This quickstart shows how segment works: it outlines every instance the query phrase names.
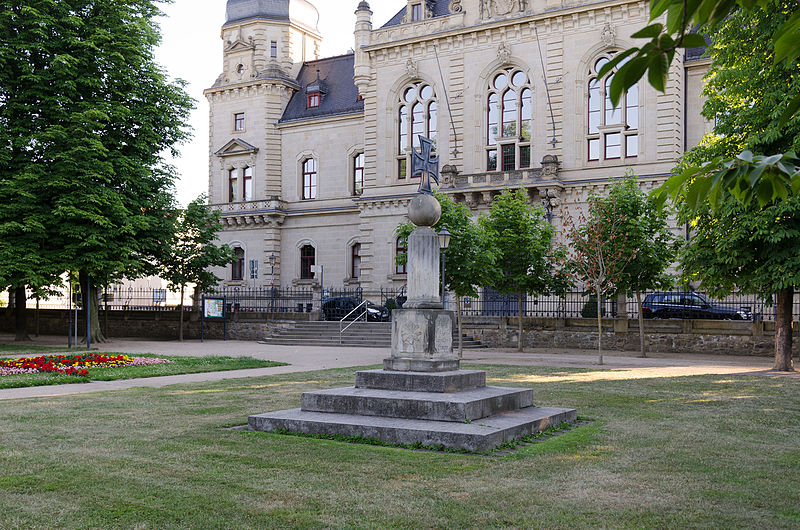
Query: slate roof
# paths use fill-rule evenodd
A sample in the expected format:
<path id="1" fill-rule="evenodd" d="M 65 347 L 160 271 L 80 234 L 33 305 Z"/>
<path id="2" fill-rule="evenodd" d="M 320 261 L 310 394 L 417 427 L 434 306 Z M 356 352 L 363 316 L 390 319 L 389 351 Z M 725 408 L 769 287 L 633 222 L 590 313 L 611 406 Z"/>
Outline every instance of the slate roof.
<path id="1" fill-rule="evenodd" d="M 449 7 L 450 0 L 427 0 L 433 14 L 434 18 L 448 15 L 450 14 Z M 383 28 L 400 25 L 402 22 L 406 12 L 406 7 L 403 7 L 399 12 L 382 27 Z"/>
<path id="2" fill-rule="evenodd" d="M 354 54 L 348 54 L 304 63 L 298 75 L 297 82 L 302 88 L 293 95 L 280 122 L 287 122 L 312 118 L 333 116 L 352 113 L 363 112 L 364 106 L 363 101 L 358 101 L 358 90 L 353 81 L 354 73 Z M 317 83 L 317 69 L 321 80 L 322 96 L 320 106 L 315 108 L 307 108 L 307 88 Z"/>
<path id="3" fill-rule="evenodd" d="M 264 18 L 272 20 L 289 20 L 289 0 L 228 0 L 226 8 L 226 24 L 252 18 Z"/>

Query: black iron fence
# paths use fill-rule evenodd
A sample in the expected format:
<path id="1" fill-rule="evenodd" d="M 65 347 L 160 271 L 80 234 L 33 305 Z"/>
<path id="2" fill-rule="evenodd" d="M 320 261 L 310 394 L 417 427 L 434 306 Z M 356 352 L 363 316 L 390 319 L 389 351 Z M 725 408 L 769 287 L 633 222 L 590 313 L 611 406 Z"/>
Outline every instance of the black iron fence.
<path id="1" fill-rule="evenodd" d="M 545 318 L 597 318 L 597 298 L 583 292 L 570 292 L 560 296 L 524 296 L 522 302 L 522 316 Z M 506 295 L 487 288 L 481 290 L 479 298 L 464 298 L 462 302 L 462 313 L 468 316 L 517 316 L 519 312 L 519 301 L 516 294 Z M 724 308 L 733 312 L 748 315 L 748 319 L 761 320 L 775 320 L 774 296 L 765 296 L 733 294 L 722 299 L 716 299 L 703 292 L 699 292 L 707 301 L 710 306 Z M 635 297 L 626 297 L 623 307 L 619 299 L 615 298 L 601 298 L 601 314 L 605 317 L 618 317 L 624 314 L 631 319 L 638 318 L 638 305 Z M 793 304 L 793 318 L 800 321 L 800 294 L 797 294 Z M 670 291 L 677 295 L 694 293 L 690 292 Z M 656 294 L 648 292 L 642 294 L 642 301 L 649 294 Z"/>
<path id="2" fill-rule="evenodd" d="M 226 287 L 206 294 L 212 296 L 222 296 L 226 298 L 228 312 L 253 312 L 294 313 L 312 312 L 315 308 L 315 300 L 319 301 L 319 295 L 311 288 L 288 288 L 266 287 L 247 288 L 235 287 Z"/>

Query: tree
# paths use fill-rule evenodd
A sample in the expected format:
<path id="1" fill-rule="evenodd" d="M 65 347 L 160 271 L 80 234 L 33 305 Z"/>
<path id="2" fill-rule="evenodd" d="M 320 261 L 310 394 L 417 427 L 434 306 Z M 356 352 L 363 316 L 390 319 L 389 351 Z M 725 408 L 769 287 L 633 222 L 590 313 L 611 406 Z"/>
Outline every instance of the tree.
<path id="1" fill-rule="evenodd" d="M 621 290 L 625 268 L 635 256 L 628 247 L 628 219 L 622 210 L 622 203 L 592 194 L 589 198 L 589 207 L 588 218 L 581 213 L 576 221 L 569 212 L 565 217 L 566 236 L 569 241 L 571 250 L 568 267 L 575 279 L 584 282 L 587 289 L 595 295 L 597 302 L 598 349 L 599 364 L 603 365 L 602 340 L 602 311 L 601 304 L 603 296 L 615 295 Z"/>
<path id="2" fill-rule="evenodd" d="M 679 245 L 678 239 L 670 230 L 665 209 L 656 199 L 645 194 L 639 187 L 635 176 L 630 171 L 627 178 L 612 185 L 605 200 L 614 204 L 614 208 L 605 209 L 601 212 L 620 216 L 621 231 L 626 237 L 620 239 L 622 255 L 630 258 L 624 265 L 617 283 L 618 292 L 636 296 L 640 339 L 640 352 L 642 357 L 646 357 L 646 349 L 644 337 L 644 318 L 642 306 L 642 292 L 671 286 L 673 282 L 672 277 L 666 273 L 667 268 L 674 262 Z M 616 220 L 610 219 L 605 222 L 612 225 Z"/>
<path id="3" fill-rule="evenodd" d="M 558 273 L 558 265 L 564 254 L 564 250 L 554 245 L 553 239 L 555 230 L 546 220 L 542 206 L 529 206 L 527 193 L 523 190 L 504 192 L 494 198 L 489 215 L 479 218 L 479 225 L 484 229 L 495 258 L 494 265 L 487 270 L 492 286 L 503 294 L 516 294 L 518 299 L 518 351 L 522 351 L 523 345 L 522 319 L 523 301 L 527 293 L 548 294 L 559 290 L 561 277 Z"/>
<path id="4" fill-rule="evenodd" d="M 797 122 L 796 114 L 800 108 L 800 92 L 796 91 L 797 81 L 784 85 L 770 85 L 774 73 L 780 69 L 796 73 L 800 56 L 800 4 L 795 1 L 767 0 L 706 0 L 691 2 L 683 0 L 651 0 L 651 22 L 666 16 L 666 24 L 654 23 L 634 34 L 634 38 L 650 39 L 644 46 L 631 48 L 619 54 L 601 70 L 600 75 L 605 75 L 620 66 L 611 84 L 610 96 L 614 104 L 618 103 L 622 94 L 647 73 L 650 84 L 664 93 L 669 66 L 678 49 L 706 46 L 706 40 L 698 32 L 711 31 L 720 24 L 731 29 L 734 20 L 760 20 L 763 31 L 756 40 L 741 40 L 737 50 L 743 64 L 749 62 L 754 66 L 740 81 L 750 81 L 759 88 L 752 94 L 759 94 L 764 88 L 786 90 L 790 96 L 782 99 L 763 116 L 769 116 L 773 128 L 779 131 L 789 124 Z M 690 196 L 689 206 L 699 210 L 707 199 L 715 208 L 723 192 L 731 192 L 745 207 L 755 198 L 763 206 L 785 197 L 789 190 L 796 195 L 800 190 L 800 163 L 794 153 L 764 150 L 763 157 L 754 157 L 747 151 L 737 158 L 732 155 L 703 160 L 699 164 L 685 167 L 684 171 L 670 179 L 661 190 L 661 199 L 670 193 L 674 199 L 685 194 Z M 725 44 L 715 42 L 711 51 L 723 49 Z M 739 105 L 739 110 L 747 114 L 745 106 Z"/>
<path id="5" fill-rule="evenodd" d="M 223 228 L 218 211 L 213 211 L 207 206 L 205 194 L 188 204 L 186 209 L 177 213 L 175 221 L 176 227 L 174 234 L 168 245 L 168 253 L 162 261 L 160 269 L 161 277 L 167 280 L 171 289 L 180 289 L 180 315 L 179 340 L 183 342 L 184 302 L 184 294 L 187 284 L 195 283 L 200 293 L 221 281 L 208 268 L 229 265 L 234 259 L 233 251 L 226 245 L 218 246 L 214 244 L 218 233 Z"/>
<path id="6" fill-rule="evenodd" d="M 494 264 L 494 256 L 490 248 L 484 231 L 473 221 L 468 208 L 461 204 L 457 204 L 447 195 L 435 191 L 434 195 L 442 206 L 442 215 L 439 221 L 432 229 L 438 233 L 445 227 L 451 234 L 450 245 L 444 253 L 446 264 L 445 287 L 456 294 L 456 299 L 459 345 L 459 357 L 463 357 L 462 310 L 462 298 L 467 297 L 478 297 L 478 287 L 488 284 L 487 272 Z M 416 226 L 410 223 L 404 223 L 397 227 L 397 236 L 407 239 Z M 398 264 L 403 265 L 407 262 L 407 254 L 401 253 L 396 257 Z"/>
<path id="7" fill-rule="evenodd" d="M 791 180 L 760 181 L 752 189 L 742 185 L 737 202 L 727 193 L 712 192 L 711 201 L 704 201 L 703 180 L 697 179 L 676 195 L 681 220 L 692 224 L 695 233 L 686 250 L 682 264 L 689 279 L 702 281 L 703 287 L 720 296 L 735 289 L 762 295 L 770 299 L 777 293 L 776 322 L 775 369 L 792 370 L 791 298 L 798 285 L 799 268 L 794 253 L 799 243 L 796 230 L 799 195 L 790 189 Z M 721 161 L 726 172 L 738 178 L 746 177 L 749 169 L 771 165 L 788 177 L 798 161 L 781 155 L 767 156 L 770 152 L 794 151 L 800 147 L 800 116 L 782 126 L 780 122 L 781 109 L 800 94 L 797 64 L 776 63 L 772 60 L 775 50 L 771 39 L 788 15 L 783 12 L 772 13 L 739 11 L 716 29 L 711 50 L 712 64 L 704 93 L 707 98 L 703 113 L 709 118 L 716 117 L 715 132 L 683 157 L 681 169 L 686 173 L 710 159 Z M 758 197 L 760 206 L 743 199 L 754 193 Z M 736 159 L 724 161 L 744 150 Z"/>
<path id="8" fill-rule="evenodd" d="M 5 23 L 0 31 L 2 41 L 0 85 L 3 124 L 19 119 L 23 135 L 16 142 L 2 136 L 5 166 L 1 193 L 15 194 L 25 180 L 28 199 L 19 205 L 28 224 L 16 230 L 21 233 L 33 225 L 37 240 L 14 250 L 15 256 L 0 255 L 0 268 L 23 251 L 28 261 L 44 262 L 60 271 L 80 270 L 82 286 L 91 278 L 87 309 L 94 315 L 93 340 L 102 339 L 97 314 L 96 286 L 125 276 L 134 277 L 154 271 L 170 234 L 174 170 L 164 162 L 163 153 L 175 153 L 178 144 L 188 136 L 185 126 L 192 104 L 180 82 L 172 83 L 153 61 L 153 51 L 160 39 L 154 18 L 160 14 L 152 0 L 31 0 L 22 5 L 5 3 L 0 6 Z M 0 225 L 14 227 L 13 219 L 19 212 L 1 212 Z M 36 252 L 43 240 L 48 253 Z"/>

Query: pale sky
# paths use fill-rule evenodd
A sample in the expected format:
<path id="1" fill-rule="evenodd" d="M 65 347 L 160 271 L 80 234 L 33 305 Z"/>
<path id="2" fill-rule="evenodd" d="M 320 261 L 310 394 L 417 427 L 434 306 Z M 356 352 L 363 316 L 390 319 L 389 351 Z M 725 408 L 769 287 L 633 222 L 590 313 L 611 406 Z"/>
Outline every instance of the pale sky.
<path id="1" fill-rule="evenodd" d="M 181 157 L 173 161 L 181 178 L 177 185 L 177 197 L 179 202 L 184 205 L 199 195 L 208 191 L 208 131 L 209 109 L 202 91 L 211 86 L 222 70 L 222 42 L 220 38 L 221 27 L 225 20 L 226 0 L 175 0 L 171 5 L 160 5 L 167 17 L 160 19 L 163 41 L 156 54 L 156 59 L 173 78 L 180 78 L 188 82 L 187 91 L 197 102 L 191 120 L 194 136 L 192 140 L 181 147 Z M 322 56 L 327 57 L 346 53 L 354 44 L 355 10 L 360 0 L 311 0 L 320 12 L 319 30 L 323 36 Z M 373 27 L 380 27 L 406 4 L 406 0 L 368 0 L 373 12 Z"/>

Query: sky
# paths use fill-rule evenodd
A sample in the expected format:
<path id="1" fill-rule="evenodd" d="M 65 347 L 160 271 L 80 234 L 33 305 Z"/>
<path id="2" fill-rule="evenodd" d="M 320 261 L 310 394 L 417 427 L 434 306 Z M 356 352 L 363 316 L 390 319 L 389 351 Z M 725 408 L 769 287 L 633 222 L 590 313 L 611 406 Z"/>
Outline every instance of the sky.
<path id="1" fill-rule="evenodd" d="M 187 91 L 196 101 L 196 108 L 191 115 L 192 140 L 180 147 L 181 156 L 171 162 L 176 166 L 180 179 L 177 184 L 177 200 L 184 205 L 208 190 L 208 179 L 209 135 L 208 131 L 209 111 L 203 90 L 211 86 L 222 70 L 222 43 L 220 32 L 225 19 L 226 0 L 175 0 L 172 4 L 160 5 L 166 16 L 159 19 L 162 35 L 162 43 L 156 51 L 156 60 L 166 71 L 170 77 L 182 79 L 188 83 Z M 323 37 L 322 56 L 327 57 L 347 53 L 354 45 L 355 10 L 360 0 L 311 0 L 320 13 L 319 29 Z M 380 27 L 406 4 L 405 0 L 370 0 L 373 13 L 373 27 Z"/>

